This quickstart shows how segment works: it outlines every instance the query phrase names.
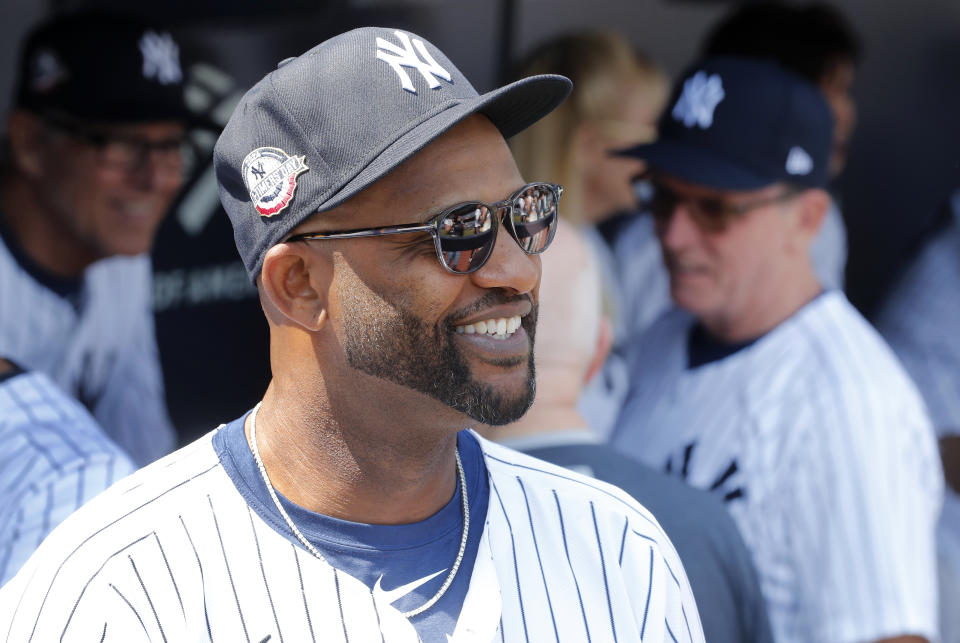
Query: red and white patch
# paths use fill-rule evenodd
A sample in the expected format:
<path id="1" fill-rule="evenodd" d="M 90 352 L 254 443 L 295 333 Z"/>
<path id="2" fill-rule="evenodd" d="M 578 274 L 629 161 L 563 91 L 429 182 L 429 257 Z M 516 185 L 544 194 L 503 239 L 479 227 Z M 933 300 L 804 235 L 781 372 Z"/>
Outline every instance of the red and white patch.
<path id="1" fill-rule="evenodd" d="M 265 217 L 274 216 L 286 208 L 292 199 L 296 188 L 298 176 L 309 169 L 305 163 L 305 156 L 290 156 L 280 149 L 272 147 L 260 147 L 249 153 L 242 162 L 241 171 L 243 179 L 251 197 L 251 201 L 258 213 Z"/>

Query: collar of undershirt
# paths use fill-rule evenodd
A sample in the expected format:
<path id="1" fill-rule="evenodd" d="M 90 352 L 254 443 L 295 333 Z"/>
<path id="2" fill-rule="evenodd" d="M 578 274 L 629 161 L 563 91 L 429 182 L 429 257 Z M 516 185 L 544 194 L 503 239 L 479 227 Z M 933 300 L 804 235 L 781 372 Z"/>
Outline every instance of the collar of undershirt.
<path id="1" fill-rule="evenodd" d="M 401 525 L 383 525 L 359 523 L 330 517 L 310 511 L 294 503 L 277 492 L 278 498 L 292 520 L 308 539 L 323 550 L 328 547 L 347 548 L 369 548 L 381 550 L 412 548 L 437 540 L 448 532 L 462 529 L 462 510 L 459 486 L 450 501 L 436 513 L 422 521 Z M 252 509 L 277 530 L 293 542 L 293 537 L 269 496 L 247 442 L 243 429 L 244 416 L 221 428 L 213 438 L 213 445 L 226 472 Z M 469 431 L 461 431 L 458 437 L 458 445 L 467 483 L 472 525 L 476 517 L 485 516 L 485 506 L 477 506 L 485 496 L 480 493 L 480 486 L 486 479 L 486 469 L 479 443 Z"/>
<path id="2" fill-rule="evenodd" d="M 41 266 L 30 257 L 26 251 L 19 243 L 12 231 L 6 224 L 3 215 L 0 213 L 0 240 L 5 246 L 19 266 L 36 281 L 63 298 L 76 298 L 83 289 L 83 277 L 65 277 L 53 274 Z"/>
<path id="3" fill-rule="evenodd" d="M 710 363 L 720 361 L 752 345 L 762 336 L 735 343 L 725 342 L 714 337 L 697 321 L 690 329 L 688 333 L 687 344 L 688 363 L 687 368 L 691 370 Z"/>

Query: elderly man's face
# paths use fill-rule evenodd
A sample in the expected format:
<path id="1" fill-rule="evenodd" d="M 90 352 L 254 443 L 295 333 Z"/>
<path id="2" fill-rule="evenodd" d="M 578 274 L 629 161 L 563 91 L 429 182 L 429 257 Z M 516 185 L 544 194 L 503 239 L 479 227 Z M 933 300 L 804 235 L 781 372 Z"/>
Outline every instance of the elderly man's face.
<path id="1" fill-rule="evenodd" d="M 119 254 L 128 255 L 139 254 L 150 249 L 157 228 L 184 181 L 178 142 L 184 137 L 183 126 L 172 121 L 144 124 L 88 127 L 104 142 L 95 144 L 80 134 L 64 132 L 52 126 L 45 144 L 43 176 L 37 177 L 44 187 L 38 197 L 58 219 L 64 233 L 73 240 L 77 248 L 93 259 Z M 137 150 L 148 150 L 151 144 L 157 149 L 137 154 Z"/>
<path id="2" fill-rule="evenodd" d="M 438 260 L 431 237 L 423 232 L 376 238 L 328 241 L 316 244 L 319 251 L 331 253 L 334 268 L 329 317 L 350 366 L 371 375 L 392 381 L 426 394 L 480 422 L 498 425 L 518 419 L 531 404 L 534 392 L 532 350 L 540 269 L 539 257 L 526 255 L 502 225 L 492 255 L 483 268 L 466 276 L 447 273 Z M 320 216 L 300 227 L 297 232 L 384 226 L 423 221 L 447 206 L 470 200 L 497 202 L 517 191 L 524 183 L 501 133 L 484 117 L 475 115 L 453 128 L 395 171 L 335 211 L 329 219 Z M 480 332 L 482 326 L 507 325 L 506 338 Z"/>
<path id="3" fill-rule="evenodd" d="M 785 285 L 785 280 L 797 278 L 790 271 L 787 250 L 795 241 L 790 218 L 795 204 L 783 185 L 775 184 L 758 190 L 733 192 L 709 189 L 668 176 L 658 176 L 658 180 L 677 196 L 678 203 L 670 214 L 657 216 L 656 227 L 665 263 L 670 276 L 671 295 L 676 305 L 717 326 L 735 325 L 754 313 L 770 294 Z M 742 213 L 728 217 L 724 226 L 706 227 L 693 210 L 700 199 L 722 203 L 732 208 L 742 208 Z"/>

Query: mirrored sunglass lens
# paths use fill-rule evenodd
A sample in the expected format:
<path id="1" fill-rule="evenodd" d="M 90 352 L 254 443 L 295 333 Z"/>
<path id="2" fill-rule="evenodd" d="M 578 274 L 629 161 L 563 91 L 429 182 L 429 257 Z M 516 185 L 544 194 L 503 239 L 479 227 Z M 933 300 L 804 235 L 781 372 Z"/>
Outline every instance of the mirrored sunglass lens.
<path id="1" fill-rule="evenodd" d="M 454 210 L 440 220 L 438 224 L 438 237 L 444 261 L 448 268 L 457 273 L 466 273 L 476 269 L 486 260 L 493 248 L 495 219 L 492 210 L 484 204 L 470 204 Z"/>
<path id="2" fill-rule="evenodd" d="M 557 200 L 555 191 L 551 186 L 543 185 L 530 185 L 514 199 L 511 221 L 517 240 L 523 250 L 528 253 L 535 254 L 544 251 L 552 240 L 555 232 L 558 219 Z"/>

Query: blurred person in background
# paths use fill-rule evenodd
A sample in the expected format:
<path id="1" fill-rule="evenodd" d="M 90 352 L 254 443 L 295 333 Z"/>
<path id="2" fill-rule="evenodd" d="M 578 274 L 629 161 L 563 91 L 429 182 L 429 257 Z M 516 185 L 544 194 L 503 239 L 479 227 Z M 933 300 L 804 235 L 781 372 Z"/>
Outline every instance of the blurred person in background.
<path id="1" fill-rule="evenodd" d="M 581 389 L 600 370 L 611 342 L 610 324 L 601 311 L 601 276 L 595 257 L 579 229 L 569 224 L 560 226 L 551 250 L 542 256 L 537 337 L 535 348 L 537 395 L 530 410 L 516 422 L 500 427 L 485 427 L 481 432 L 487 437 L 538 458 L 602 480 L 623 489 L 651 511 L 674 543 L 691 583 L 705 634 L 711 643 L 743 643 L 773 641 L 769 623 L 752 560 L 732 520 L 719 500 L 623 455 L 600 441 L 576 406 Z"/>
<path id="2" fill-rule="evenodd" d="M 608 434 L 625 394 L 628 377 L 620 350 L 625 340 L 669 306 L 668 286 L 649 219 L 629 216 L 620 228 L 639 228 L 626 233 L 641 239 L 626 263 L 617 263 L 596 227 L 621 214 L 635 210 L 637 200 L 632 187 L 633 179 L 645 170 L 642 161 L 613 155 L 612 151 L 655 138 L 657 121 L 670 89 L 665 74 L 651 61 L 634 50 L 622 35 L 611 32 L 583 32 L 558 37 L 535 48 L 520 67 L 519 76 L 552 72 L 570 77 L 575 85 L 570 98 L 550 115 L 513 139 L 510 144 L 522 173 L 528 176 L 547 177 L 565 186 L 563 217 L 580 226 L 597 254 L 603 276 L 604 304 L 613 321 L 614 347 L 601 373 L 585 388 L 580 407 L 592 426 L 602 435 Z"/>
<path id="3" fill-rule="evenodd" d="M 184 102 L 178 45 L 169 34 L 126 18 L 100 13 L 82 13 L 53 19 L 35 29 L 23 47 L 15 102 L 7 123 L 8 147 L 0 184 L 0 352 L 28 369 L 45 373 L 90 410 L 109 435 L 141 466 L 167 453 L 176 443 L 166 409 L 151 307 L 151 269 L 148 255 L 156 230 L 183 182 L 181 149 L 190 115 Z"/>
<path id="4" fill-rule="evenodd" d="M 860 54 L 859 41 L 850 24 L 838 10 L 824 3 L 793 5 L 767 1 L 747 3 L 734 10 L 714 28 L 707 39 L 702 54 L 742 56 L 772 60 L 819 87 L 827 100 L 834 118 L 834 135 L 830 158 L 830 178 L 835 181 L 845 168 L 849 143 L 856 125 L 856 107 L 852 91 L 856 68 Z M 825 287 L 843 289 L 848 250 L 845 224 L 834 192 L 827 215 L 811 248 L 811 256 L 820 281 Z"/>
<path id="5" fill-rule="evenodd" d="M 960 642 L 960 615 L 955 608 L 960 602 L 960 336 L 957 332 L 957 321 L 960 317 L 960 189 L 945 204 L 933 230 L 926 235 L 926 241 L 886 299 L 876 319 L 878 329 L 893 348 L 923 395 L 939 439 L 940 450 L 947 486 L 938 534 L 941 584 L 941 620 L 943 641 L 950 643 Z"/>
<path id="6" fill-rule="evenodd" d="M 133 472 L 135 467 L 126 455 L 106 436 L 86 409 L 67 395 L 44 374 L 24 371 L 10 361 L 0 358 L 0 441 L 5 447 L 0 453 L 0 587 L 12 578 L 52 529 L 82 505 L 121 478 Z"/>
<path id="7" fill-rule="evenodd" d="M 613 437 L 614 446 L 654 467 L 663 469 L 723 498 L 754 557 L 776 639 L 785 642 L 937 641 L 938 635 L 935 527 L 942 500 L 942 475 L 933 432 L 920 395 L 888 346 L 838 290 L 823 288 L 809 254 L 831 200 L 826 191 L 833 143 L 831 110 L 819 89 L 773 62 L 737 57 L 707 58 L 687 72 L 661 121 L 658 141 L 629 151 L 651 166 L 649 203 L 670 277 L 671 294 L 678 308 L 663 315 L 638 341 L 631 356 L 631 389 Z"/>

